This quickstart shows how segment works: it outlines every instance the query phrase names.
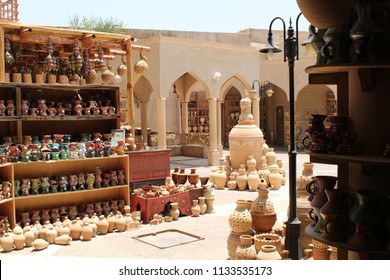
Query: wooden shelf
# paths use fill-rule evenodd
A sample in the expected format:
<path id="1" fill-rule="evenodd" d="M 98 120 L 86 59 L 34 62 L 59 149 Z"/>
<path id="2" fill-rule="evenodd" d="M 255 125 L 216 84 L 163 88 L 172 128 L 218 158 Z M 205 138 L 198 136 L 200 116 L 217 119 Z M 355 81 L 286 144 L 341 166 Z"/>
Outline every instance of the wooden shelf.
<path id="1" fill-rule="evenodd" d="M 318 153 L 308 152 L 312 161 L 316 162 L 320 161 L 324 163 L 335 164 L 336 164 L 340 162 L 353 163 L 358 163 L 371 165 L 382 166 L 390 166 L 390 158 L 382 157 L 384 156 L 374 155 L 361 155 L 357 154 L 351 155 L 344 155 L 334 154 Z"/>
<path id="2" fill-rule="evenodd" d="M 311 74 L 335 73 L 340 72 L 348 72 L 349 70 L 360 69 L 369 69 L 386 68 L 390 68 L 390 62 L 385 62 L 381 63 L 375 63 L 377 64 L 365 63 L 357 64 L 353 63 L 339 64 L 315 66 L 310 66 L 305 69 L 306 73 Z"/>
<path id="3" fill-rule="evenodd" d="M 320 233 L 315 232 L 312 226 L 308 225 L 305 229 L 305 234 L 318 241 L 322 243 L 326 244 L 330 246 L 337 247 L 339 256 L 342 255 L 345 257 L 347 256 L 347 251 L 352 251 L 373 255 L 385 257 L 385 259 L 389 259 L 390 257 L 390 251 L 382 250 L 370 250 L 358 248 L 353 247 L 344 242 L 331 241 L 322 237 Z"/>

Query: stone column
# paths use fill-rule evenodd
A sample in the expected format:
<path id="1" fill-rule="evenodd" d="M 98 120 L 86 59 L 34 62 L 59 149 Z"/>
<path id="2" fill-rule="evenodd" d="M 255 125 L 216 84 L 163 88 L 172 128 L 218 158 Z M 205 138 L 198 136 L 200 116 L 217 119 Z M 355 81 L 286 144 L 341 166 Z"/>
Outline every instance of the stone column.
<path id="1" fill-rule="evenodd" d="M 148 144 L 149 145 L 148 141 L 147 130 L 147 102 L 145 102 L 141 101 L 141 133 L 143 140 L 143 142 Z"/>
<path id="2" fill-rule="evenodd" d="M 158 139 L 158 148 L 161 149 L 166 149 L 166 99 L 164 98 L 157 98 L 157 119 Z"/>
<path id="3" fill-rule="evenodd" d="M 223 158 L 223 153 L 222 136 L 222 107 L 221 109 L 222 104 L 220 100 L 218 100 L 217 103 L 217 149 L 219 154 L 219 158 Z"/>
<path id="4" fill-rule="evenodd" d="M 260 99 L 256 94 L 255 96 L 251 96 L 252 108 L 252 113 L 254 121 L 256 126 L 260 127 Z"/>
<path id="5" fill-rule="evenodd" d="M 181 102 L 182 114 L 182 133 L 184 134 L 188 134 L 188 102 Z"/>
<path id="6" fill-rule="evenodd" d="M 217 103 L 216 98 L 210 98 L 209 101 L 209 145 L 208 160 L 208 164 L 212 166 L 217 166 L 219 163 L 219 154 L 217 148 L 217 129 L 218 131 L 217 124 Z"/>

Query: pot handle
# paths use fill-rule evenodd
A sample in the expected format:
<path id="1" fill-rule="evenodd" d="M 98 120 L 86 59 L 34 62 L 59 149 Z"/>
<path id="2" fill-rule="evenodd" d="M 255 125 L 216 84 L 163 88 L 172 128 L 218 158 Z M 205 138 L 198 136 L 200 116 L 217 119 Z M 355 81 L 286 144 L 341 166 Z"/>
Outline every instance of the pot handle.
<path id="1" fill-rule="evenodd" d="M 314 178 L 312 178 L 306 186 L 306 189 L 309 194 L 315 195 L 317 194 L 316 191 L 317 188 L 316 183 L 316 179 Z M 312 187 L 313 184 L 313 189 Z"/>

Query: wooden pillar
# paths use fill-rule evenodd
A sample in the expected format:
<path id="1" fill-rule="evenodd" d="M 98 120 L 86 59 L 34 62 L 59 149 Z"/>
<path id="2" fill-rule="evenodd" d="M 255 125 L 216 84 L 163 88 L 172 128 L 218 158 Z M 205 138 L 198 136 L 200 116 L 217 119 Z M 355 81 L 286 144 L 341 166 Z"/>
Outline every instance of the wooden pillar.
<path id="1" fill-rule="evenodd" d="M 5 60 L 4 56 L 5 52 L 4 43 L 5 38 L 4 35 L 4 28 L 2 27 L 0 27 L 0 82 L 5 82 Z"/>
<path id="2" fill-rule="evenodd" d="M 126 54 L 127 74 L 127 106 L 128 110 L 127 115 L 127 122 L 131 127 L 131 131 L 133 136 L 135 137 L 135 131 L 134 110 L 134 104 L 133 91 L 132 62 L 132 45 L 130 41 L 126 46 Z"/>

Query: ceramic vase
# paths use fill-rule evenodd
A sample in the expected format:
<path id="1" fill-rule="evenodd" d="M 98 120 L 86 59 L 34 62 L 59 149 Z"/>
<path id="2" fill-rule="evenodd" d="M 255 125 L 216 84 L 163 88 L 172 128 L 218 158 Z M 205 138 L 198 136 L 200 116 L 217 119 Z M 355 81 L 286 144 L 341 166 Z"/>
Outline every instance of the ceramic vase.
<path id="1" fill-rule="evenodd" d="M 199 174 L 196 173 L 196 168 L 191 168 L 190 170 L 190 174 L 188 174 L 188 181 L 191 185 L 195 185 L 196 186 L 199 180 Z"/>
<path id="2" fill-rule="evenodd" d="M 191 212 L 193 217 L 198 217 L 200 214 L 201 209 L 200 208 L 199 204 L 199 200 L 195 199 L 192 201 Z"/>
<path id="3" fill-rule="evenodd" d="M 207 206 L 206 211 L 206 213 L 213 213 L 214 211 L 214 197 L 206 197 L 206 200 L 205 201 Z"/>
<path id="4" fill-rule="evenodd" d="M 301 175 L 298 176 L 296 184 L 298 193 L 302 192 L 306 192 L 306 186 L 313 178 L 315 176 L 313 171 L 314 163 L 310 162 L 304 162 L 303 165 L 303 169 Z"/>
<path id="5" fill-rule="evenodd" d="M 256 171 L 257 163 L 256 159 L 252 156 L 254 155 L 249 155 L 247 160 L 246 163 L 247 169 L 247 173 L 250 174 L 251 172 Z"/>
<path id="6" fill-rule="evenodd" d="M 240 236 L 243 234 L 230 232 L 230 233 L 227 240 L 227 246 L 229 258 L 227 259 L 232 260 L 236 260 L 236 250 L 237 248 L 240 244 Z"/>
<path id="7" fill-rule="evenodd" d="M 11 252 L 14 248 L 14 240 L 10 234 L 11 233 L 5 233 L 1 240 L 2 251 L 5 252 Z"/>
<path id="8" fill-rule="evenodd" d="M 80 231 L 81 235 L 83 241 L 90 241 L 92 239 L 93 233 L 93 229 L 89 222 L 85 222 L 82 227 Z"/>
<path id="9" fill-rule="evenodd" d="M 275 190 L 279 190 L 282 185 L 283 177 L 279 172 L 279 169 L 276 167 L 269 167 L 270 171 L 271 171 L 269 175 L 269 181 L 271 188 L 271 189 Z"/>
<path id="10" fill-rule="evenodd" d="M 252 220 L 252 228 L 257 232 L 267 232 L 271 231 L 275 223 L 277 218 L 274 210 L 274 206 L 272 202 L 268 197 L 269 191 L 267 190 L 258 190 L 258 197 L 253 201 L 251 210 L 250 212 Z"/>
<path id="11" fill-rule="evenodd" d="M 46 240 L 39 238 L 35 240 L 34 240 L 32 244 L 34 248 L 34 250 L 39 251 L 45 249 L 49 246 L 49 244 Z"/>
<path id="12" fill-rule="evenodd" d="M 260 178 L 256 170 L 254 170 L 248 174 L 247 179 L 249 190 L 250 191 L 255 192 L 253 191 L 257 191 L 258 188 L 260 183 Z"/>
<path id="13" fill-rule="evenodd" d="M 72 220 L 72 222 L 70 226 L 69 227 L 70 231 L 70 235 L 73 241 L 74 240 L 80 240 L 81 235 L 81 231 L 82 227 L 78 222 L 77 220 Z"/>
<path id="14" fill-rule="evenodd" d="M 99 217 L 99 221 L 96 223 L 97 227 L 98 234 L 103 235 L 107 234 L 109 226 L 109 224 L 107 220 L 104 215 L 100 215 Z"/>
<path id="15" fill-rule="evenodd" d="M 261 157 L 258 170 L 258 173 L 259 177 L 265 178 L 264 179 L 267 183 L 268 186 L 269 184 L 269 178 L 270 170 L 268 169 L 266 157 L 264 156 Z"/>
<path id="16" fill-rule="evenodd" d="M 230 175 L 230 179 L 227 184 L 228 188 L 228 190 L 235 190 L 237 187 L 236 176 L 232 175 Z"/>
<path id="17" fill-rule="evenodd" d="M 259 260 L 280 260 L 282 259 L 278 251 L 277 251 L 275 246 L 271 245 L 264 245 L 260 248 L 262 249 L 257 253 L 256 259 Z"/>
<path id="18" fill-rule="evenodd" d="M 264 136 L 260 128 L 256 125 L 251 112 L 252 101 L 251 101 L 246 92 L 245 95 L 240 101 L 240 114 L 238 120 L 238 124 L 234 126 L 231 130 L 229 134 L 229 145 L 230 157 L 233 169 L 238 169 L 240 166 L 240 164 L 246 163 L 249 155 L 253 155 L 254 159 L 257 161 L 261 158 L 263 151 Z"/>
<path id="19" fill-rule="evenodd" d="M 198 204 L 200 208 L 200 215 L 204 215 L 205 214 L 207 209 L 207 205 L 205 201 L 206 199 L 206 197 L 198 197 L 199 202 Z"/>
<path id="20" fill-rule="evenodd" d="M 250 213 L 247 209 L 246 207 L 247 201 L 242 199 L 238 199 L 237 201 L 236 199 L 236 208 L 230 213 L 228 221 L 229 221 L 229 225 L 233 233 L 244 234 L 246 234 L 249 230 L 252 225 L 252 218 Z"/>
<path id="21" fill-rule="evenodd" d="M 215 183 L 217 187 L 217 189 L 222 190 L 224 189 L 227 184 L 228 180 L 226 172 L 223 170 L 223 166 L 219 166 L 219 169 L 216 173 L 214 177 L 215 177 Z"/>
<path id="22" fill-rule="evenodd" d="M 261 234 L 256 234 L 254 237 L 254 245 L 256 249 L 256 250 L 258 253 L 261 249 L 263 245 L 271 245 L 275 246 L 277 251 L 280 252 L 281 252 L 282 248 L 282 236 L 278 234 L 272 233 L 259 233 Z"/>
<path id="23" fill-rule="evenodd" d="M 178 185 L 178 173 L 180 172 L 180 168 L 179 167 L 175 167 L 171 175 L 171 177 L 172 179 L 176 186 L 177 183 Z"/>
<path id="24" fill-rule="evenodd" d="M 253 240 L 252 236 L 248 235 L 241 235 L 240 238 L 240 244 L 236 249 L 236 255 L 235 255 L 237 260 L 255 260 L 256 258 L 257 253 L 254 245 L 253 244 Z"/>
<path id="25" fill-rule="evenodd" d="M 246 171 L 245 166 L 244 164 L 241 164 L 239 169 L 238 170 L 238 175 L 236 176 L 236 180 L 238 187 L 238 189 L 242 191 L 246 190 L 248 183 L 248 179 Z"/>
<path id="26" fill-rule="evenodd" d="M 178 184 L 184 184 L 186 183 L 188 178 L 184 168 L 180 168 L 180 172 L 179 172 L 177 177 L 178 179 Z"/>
<path id="27" fill-rule="evenodd" d="M 32 242 L 35 240 L 35 235 L 33 231 L 30 229 L 33 227 L 29 227 L 29 229 L 28 227 L 24 233 L 23 233 L 25 237 L 25 245 L 26 247 L 30 247 L 32 246 Z"/>
<path id="28" fill-rule="evenodd" d="M 124 232 L 126 229 L 126 221 L 122 214 L 119 213 L 116 217 L 116 227 L 118 232 Z"/>
<path id="29" fill-rule="evenodd" d="M 18 232 L 13 234 L 12 237 L 14 241 L 15 248 L 13 249 L 17 250 L 20 250 L 24 248 L 25 244 L 25 239 L 26 239 L 23 233 L 24 232 Z"/>

